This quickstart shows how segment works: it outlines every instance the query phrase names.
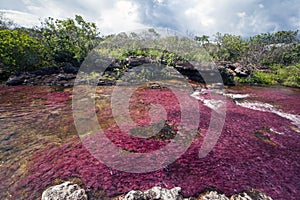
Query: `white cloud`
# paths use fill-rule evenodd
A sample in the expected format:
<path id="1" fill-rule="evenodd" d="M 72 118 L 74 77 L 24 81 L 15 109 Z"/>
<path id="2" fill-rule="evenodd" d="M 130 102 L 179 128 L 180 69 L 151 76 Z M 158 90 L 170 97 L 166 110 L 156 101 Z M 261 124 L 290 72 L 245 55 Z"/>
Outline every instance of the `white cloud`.
<path id="1" fill-rule="evenodd" d="M 25 25 L 38 24 L 36 19 L 49 17 L 60 18 L 74 17 L 75 14 L 81 14 L 86 20 L 96 22 L 101 32 L 105 34 L 132 30 L 150 26 L 155 27 L 166 27 L 183 33 L 188 32 L 200 35 L 202 34 L 211 35 L 215 34 L 216 32 L 238 34 L 244 36 L 280 30 L 291 30 L 300 29 L 300 1 L 296 0 L 273 1 L 253 0 L 148 0 L 88 0 L 84 1 L 80 0 L 34 0 L 2 0 L 3 9 L 7 11 L 7 16 L 15 20 L 15 22 Z"/>
<path id="2" fill-rule="evenodd" d="M 243 18 L 247 15 L 246 14 L 245 12 L 238 12 L 237 15 L 238 17 Z"/>
<path id="3" fill-rule="evenodd" d="M 23 26 L 27 27 L 31 27 L 37 25 L 39 23 L 39 19 L 38 16 L 33 15 L 28 13 L 12 10 L 2 10 L 1 8 L 0 12 L 2 12 L 4 13 L 4 17 L 8 19 L 11 19 L 14 23 L 23 25 Z"/>
<path id="4" fill-rule="evenodd" d="M 263 4 L 259 4 L 259 8 L 264 8 L 264 5 Z"/>

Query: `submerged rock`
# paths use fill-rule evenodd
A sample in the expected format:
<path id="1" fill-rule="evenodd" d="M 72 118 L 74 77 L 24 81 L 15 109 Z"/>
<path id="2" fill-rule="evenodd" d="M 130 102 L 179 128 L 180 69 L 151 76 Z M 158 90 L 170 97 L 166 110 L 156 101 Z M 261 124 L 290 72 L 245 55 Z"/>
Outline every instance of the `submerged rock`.
<path id="1" fill-rule="evenodd" d="M 77 184 L 73 184 L 69 182 L 64 182 L 64 183 L 50 187 L 43 192 L 41 200 L 86 200 L 88 199 L 86 194 L 84 190 L 80 188 Z"/>

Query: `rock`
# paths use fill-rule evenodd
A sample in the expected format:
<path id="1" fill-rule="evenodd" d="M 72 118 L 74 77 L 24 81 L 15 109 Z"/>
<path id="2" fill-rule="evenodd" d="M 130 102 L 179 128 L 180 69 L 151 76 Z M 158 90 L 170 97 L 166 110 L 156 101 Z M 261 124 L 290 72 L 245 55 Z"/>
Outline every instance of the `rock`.
<path id="1" fill-rule="evenodd" d="M 238 66 L 235 70 L 234 68 L 234 72 L 236 73 L 236 76 L 241 77 L 246 77 L 250 75 L 251 71 L 246 67 L 242 66 Z"/>
<path id="2" fill-rule="evenodd" d="M 138 191 L 132 190 L 133 191 L 128 192 L 123 199 L 124 200 L 143 200 L 144 198 L 144 193 L 142 191 Z"/>
<path id="3" fill-rule="evenodd" d="M 69 182 L 64 182 L 64 183 L 50 187 L 43 192 L 41 200 L 86 200 L 88 199 L 86 194 L 84 190 L 80 188 L 77 184 L 73 184 Z"/>
<path id="4" fill-rule="evenodd" d="M 64 66 L 60 67 L 46 67 L 35 71 L 29 72 L 18 73 L 13 76 L 12 76 L 7 80 L 6 85 L 12 86 L 19 85 L 51 85 L 68 86 L 72 86 L 76 76 L 78 70 L 70 64 L 65 64 Z"/>
<path id="5" fill-rule="evenodd" d="M 230 200 L 272 200 L 272 198 L 257 190 L 250 190 L 252 191 L 247 191 L 242 193 L 231 196 Z"/>
<path id="6" fill-rule="evenodd" d="M 162 89 L 162 86 L 160 84 L 156 83 L 148 83 L 147 86 L 148 88 L 153 89 Z"/>
<path id="7" fill-rule="evenodd" d="M 12 76 L 7 80 L 6 85 L 11 86 L 22 85 L 26 79 L 27 78 L 23 75 L 19 76 Z"/>
<path id="8" fill-rule="evenodd" d="M 126 61 L 127 61 L 129 66 L 133 67 L 145 64 L 146 63 L 150 63 L 150 60 L 147 58 L 143 56 L 135 57 L 136 56 L 131 56 L 127 58 Z"/>
<path id="9" fill-rule="evenodd" d="M 176 67 L 178 68 L 182 68 L 184 70 L 194 70 L 195 68 L 194 69 L 193 63 L 181 61 L 177 61 L 176 63 Z"/>
<path id="10" fill-rule="evenodd" d="M 144 195 L 145 199 L 153 199 L 170 200 L 177 200 L 182 199 L 182 196 L 180 194 L 181 189 L 180 187 L 176 187 L 169 190 L 164 188 L 158 187 L 153 187 L 153 188 L 144 192 Z"/>
<path id="11" fill-rule="evenodd" d="M 249 196 L 248 195 L 248 194 L 244 192 L 244 193 L 239 194 L 231 196 L 230 200 L 254 200 Z"/>
<path id="12" fill-rule="evenodd" d="M 223 80 L 224 85 L 234 85 L 234 80 L 235 72 L 230 69 L 223 66 L 218 66 L 218 69 L 220 73 Z"/>
<path id="13" fill-rule="evenodd" d="M 42 68 L 38 70 L 30 72 L 30 74 L 32 74 L 38 76 L 38 75 L 42 76 L 47 75 L 56 74 L 60 73 L 60 68 L 58 67 L 46 67 Z"/>
<path id="14" fill-rule="evenodd" d="M 226 61 L 218 61 L 220 62 L 216 62 L 216 64 L 218 67 L 219 68 L 224 68 L 228 71 L 234 76 L 241 77 L 248 77 L 251 73 L 254 67 L 250 65 L 244 65 L 238 62 L 234 63 Z M 224 74 L 225 76 L 222 75 L 222 76 L 223 80 L 226 75 L 227 74 Z M 221 73 L 221 75 L 223 71 L 220 71 Z"/>
<path id="15" fill-rule="evenodd" d="M 181 189 L 180 187 L 176 187 L 169 190 L 164 188 L 158 187 L 154 187 L 150 189 L 143 192 L 141 191 L 134 191 L 134 190 L 127 193 L 123 199 L 124 200 L 166 200 L 182 200 L 183 198 L 180 194 Z"/>
<path id="16" fill-rule="evenodd" d="M 65 63 L 64 66 L 61 67 L 64 73 L 71 74 L 77 74 L 78 72 L 78 68 L 74 67 L 73 65 L 69 63 Z"/>
<path id="17" fill-rule="evenodd" d="M 203 195 L 199 195 L 201 196 L 197 199 L 200 200 L 230 200 L 223 194 L 219 194 L 219 193 L 215 191 L 211 191 L 206 193 Z"/>

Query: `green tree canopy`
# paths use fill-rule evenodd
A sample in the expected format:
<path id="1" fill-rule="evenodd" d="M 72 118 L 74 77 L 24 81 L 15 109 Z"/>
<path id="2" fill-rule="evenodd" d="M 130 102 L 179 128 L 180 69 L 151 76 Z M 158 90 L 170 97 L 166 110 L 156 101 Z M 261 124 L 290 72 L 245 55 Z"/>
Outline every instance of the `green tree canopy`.
<path id="1" fill-rule="evenodd" d="M 23 31 L 6 29 L 4 30 L 0 30 L 0 62 L 12 73 L 18 71 L 24 71 L 29 69 L 33 69 L 38 66 L 41 60 L 40 55 L 41 44 L 35 39 L 31 37 Z"/>
<path id="2" fill-rule="evenodd" d="M 45 48 L 45 57 L 51 62 L 58 63 L 65 62 L 69 62 L 76 66 L 80 65 L 87 55 L 98 43 L 99 39 L 97 29 L 95 23 L 86 22 L 80 15 L 76 15 L 74 19 L 69 18 L 65 20 L 61 20 L 50 18 L 46 19 L 41 29 L 42 37 L 42 42 Z"/>

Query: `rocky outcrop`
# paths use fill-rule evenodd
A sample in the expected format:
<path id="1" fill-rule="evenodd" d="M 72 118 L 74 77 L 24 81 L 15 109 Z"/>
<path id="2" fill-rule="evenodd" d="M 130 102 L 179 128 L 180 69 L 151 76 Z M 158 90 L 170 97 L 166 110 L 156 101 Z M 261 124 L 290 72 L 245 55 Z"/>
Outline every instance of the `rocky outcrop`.
<path id="1" fill-rule="evenodd" d="M 227 61 L 218 61 L 220 62 L 216 62 L 216 65 L 220 67 L 221 66 L 231 71 L 231 72 L 234 76 L 241 77 L 248 77 L 251 73 L 254 68 L 253 66 L 249 65 L 244 65 L 238 62 L 234 63 Z"/>
<path id="2" fill-rule="evenodd" d="M 248 77 L 251 73 L 251 67 L 242 65 L 239 63 L 223 62 L 219 62 L 209 65 L 204 65 L 200 63 L 183 61 L 179 60 L 175 62 L 173 66 L 166 66 L 163 61 L 159 61 L 153 60 L 144 56 L 131 56 L 122 61 L 115 60 L 108 66 L 102 74 L 98 73 L 96 77 L 98 80 L 97 85 L 114 85 L 117 80 L 130 83 L 139 82 L 146 82 L 155 79 L 163 80 L 168 79 L 187 79 L 195 82 L 208 84 L 208 85 L 222 82 L 226 85 L 234 85 L 234 77 Z M 66 62 L 63 66 L 57 67 L 50 67 L 42 68 L 36 71 L 19 73 L 9 78 L 6 84 L 10 86 L 19 85 L 56 85 L 68 87 L 73 86 L 78 70 L 79 69 Z M 89 84 L 89 80 L 84 80 L 77 82 L 80 84 Z M 95 79 L 94 75 L 91 75 L 91 80 Z M 176 70 L 170 70 L 172 67 Z M 123 75 L 126 70 L 126 76 Z M 143 68 L 139 67 L 141 64 Z"/>
<path id="3" fill-rule="evenodd" d="M 205 193 L 201 194 L 197 197 L 192 197 L 184 198 L 181 194 L 181 187 L 175 187 L 171 189 L 164 188 L 156 186 L 148 190 L 143 191 L 137 190 L 133 190 L 123 195 L 111 199 L 114 200 L 272 200 L 272 198 L 257 190 L 252 190 L 233 195 L 229 198 L 222 194 L 216 191 L 209 191 Z M 43 192 L 41 200 L 86 200 L 88 199 L 87 195 L 84 190 L 80 188 L 77 184 L 73 184 L 68 181 L 61 184 L 50 187 Z"/>
<path id="4" fill-rule="evenodd" d="M 88 198 L 84 190 L 80 188 L 77 184 L 73 184 L 69 182 L 64 182 L 64 183 L 50 187 L 43 192 L 41 200 L 87 200 Z"/>
<path id="5" fill-rule="evenodd" d="M 176 187 L 171 189 L 167 189 L 159 187 L 154 187 L 150 189 L 145 191 L 133 190 L 124 195 L 117 197 L 118 198 L 113 198 L 113 200 L 272 200 L 272 198 L 257 190 L 252 190 L 244 192 L 239 194 L 235 194 L 230 197 L 227 197 L 227 196 L 216 191 L 209 191 L 199 195 L 198 197 L 191 197 L 185 198 L 180 194 L 181 190 L 181 188 L 180 187 Z"/>
<path id="6" fill-rule="evenodd" d="M 73 67 L 71 64 L 67 63 L 62 66 L 58 67 L 46 67 L 35 71 L 29 72 L 18 73 L 13 76 L 12 76 L 7 80 L 6 85 L 12 86 L 19 85 L 49 85 L 47 86 L 55 85 L 64 86 L 69 87 L 67 86 L 72 86 L 77 74 L 78 70 L 78 68 Z"/>

